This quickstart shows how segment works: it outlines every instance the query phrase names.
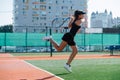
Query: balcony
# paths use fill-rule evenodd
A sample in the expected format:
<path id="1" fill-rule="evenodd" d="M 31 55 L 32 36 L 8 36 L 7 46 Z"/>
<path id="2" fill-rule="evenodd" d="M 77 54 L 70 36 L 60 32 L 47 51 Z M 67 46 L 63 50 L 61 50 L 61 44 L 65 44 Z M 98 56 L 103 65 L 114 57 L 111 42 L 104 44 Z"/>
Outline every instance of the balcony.
<path id="1" fill-rule="evenodd" d="M 40 4 L 40 2 L 34 2 L 31 4 Z"/>
<path id="2" fill-rule="evenodd" d="M 45 8 L 40 8 L 40 10 L 45 11 L 47 9 Z"/>
<path id="3" fill-rule="evenodd" d="M 28 10 L 30 8 L 23 8 L 23 10 Z"/>
<path id="4" fill-rule="evenodd" d="M 32 10 L 40 10 L 37 8 L 32 8 Z"/>
<path id="5" fill-rule="evenodd" d="M 46 2 L 40 2 L 40 4 L 46 4 Z"/>
<path id="6" fill-rule="evenodd" d="M 39 16 L 39 14 L 32 14 L 32 16 Z"/>

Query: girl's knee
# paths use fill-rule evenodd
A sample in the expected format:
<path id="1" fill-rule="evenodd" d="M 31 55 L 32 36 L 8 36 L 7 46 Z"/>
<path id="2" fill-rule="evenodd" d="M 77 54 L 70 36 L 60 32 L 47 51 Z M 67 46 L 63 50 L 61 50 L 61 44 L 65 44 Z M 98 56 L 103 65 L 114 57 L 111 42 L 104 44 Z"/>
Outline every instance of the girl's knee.
<path id="1" fill-rule="evenodd" d="M 78 52 L 78 50 L 76 46 L 71 46 L 73 53 L 77 54 Z"/>
<path id="2" fill-rule="evenodd" d="M 75 51 L 76 55 L 78 52 L 79 51 Z"/>
<path id="3" fill-rule="evenodd" d="M 76 55 L 78 52 L 78 50 L 77 49 L 73 49 L 73 51 Z"/>

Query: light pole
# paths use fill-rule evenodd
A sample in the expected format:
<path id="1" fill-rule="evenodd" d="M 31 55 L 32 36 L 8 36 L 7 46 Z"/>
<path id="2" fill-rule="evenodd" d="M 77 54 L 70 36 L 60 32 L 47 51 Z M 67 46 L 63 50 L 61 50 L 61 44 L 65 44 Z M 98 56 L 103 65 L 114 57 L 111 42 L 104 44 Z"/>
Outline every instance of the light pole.
<path id="1" fill-rule="evenodd" d="M 52 20 L 51 26 L 49 30 L 50 30 L 50 36 L 52 36 L 52 31 L 53 23 L 59 18 L 56 18 Z M 52 43 L 50 43 L 50 57 L 52 57 L 52 51 L 53 53 L 52 49 L 53 51 L 52 47 Z"/>

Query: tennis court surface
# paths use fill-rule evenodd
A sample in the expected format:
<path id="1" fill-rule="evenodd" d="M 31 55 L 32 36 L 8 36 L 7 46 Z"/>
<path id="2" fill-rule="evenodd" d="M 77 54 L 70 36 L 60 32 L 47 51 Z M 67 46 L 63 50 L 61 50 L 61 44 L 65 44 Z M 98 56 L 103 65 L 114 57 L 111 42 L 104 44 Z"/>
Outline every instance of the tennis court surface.
<path id="1" fill-rule="evenodd" d="M 78 80 L 78 78 L 81 78 L 81 80 L 88 80 L 93 77 L 92 74 L 89 72 L 93 72 L 95 71 L 96 73 L 100 71 L 102 71 L 97 68 L 95 69 L 96 66 L 93 65 L 96 65 L 101 66 L 98 68 L 102 69 L 100 68 L 102 67 L 110 62 L 110 63 L 111 64 L 106 66 L 108 67 L 104 67 L 112 70 L 116 69 L 119 70 L 119 68 L 114 68 L 114 69 L 108 68 L 111 65 L 111 67 L 114 67 L 115 64 L 118 65 L 119 62 L 115 62 L 118 60 L 119 61 L 120 57 L 119 55 L 113 56 L 108 55 L 110 54 L 78 54 L 76 57 L 74 62 L 77 62 L 77 64 L 75 63 L 73 63 L 73 67 L 77 67 L 73 69 L 75 71 L 71 74 L 69 74 L 67 73 L 66 72 L 63 67 L 60 66 L 63 65 L 63 61 L 64 62 L 68 59 L 69 55 L 70 54 L 53 55 L 55 56 L 51 57 L 48 55 L 40 55 L 33 53 L 35 54 L 16 54 L 10 55 L 12 54 L 8 54 L 4 53 L 6 54 L 0 54 L 0 80 L 65 80 L 73 80 L 73 77 L 75 78 L 74 80 Z M 102 73 L 98 73 L 97 76 L 101 74 L 103 75 L 104 72 L 100 72 Z M 85 77 L 84 78 L 85 74 L 88 75 L 90 75 L 91 74 L 91 76 Z M 100 80 L 103 77 L 100 77 L 100 79 L 98 77 L 98 80 Z M 105 77 L 103 80 L 107 79 L 109 78 Z M 90 68 L 94 67 L 94 70 L 93 70 Z M 56 74 L 56 73 L 60 73 L 60 75 L 57 74 L 57 77 Z M 61 71 L 58 70 L 59 66 Z M 67 74 L 64 75 L 63 71 L 64 72 Z M 95 77 L 95 79 L 93 78 L 93 80 L 97 80 Z M 86 69 L 89 71 L 87 72 L 85 69 Z M 118 80 L 118 75 L 116 80 Z M 84 75 L 83 77 L 82 79 L 82 75 Z M 114 62 L 114 65 L 113 63 L 112 63 L 111 62 Z M 58 65 L 55 64 L 59 63 L 58 64 Z M 51 66 L 49 65 L 50 63 L 51 65 Z M 83 70 L 84 70 L 86 71 L 81 71 Z M 53 72 L 55 74 L 52 74 Z M 107 73 L 106 76 L 108 76 Z M 63 77 L 65 79 L 62 79 Z M 109 80 L 113 80 L 111 79 L 109 79 Z M 105 64 L 102 63 L 104 62 Z M 93 67 L 89 67 L 90 66 L 91 66 Z M 80 71 L 78 71 L 79 69 Z M 107 71 L 109 72 L 109 70 Z M 49 70 L 50 72 L 48 72 Z M 52 73 L 50 73 L 51 71 Z M 77 71 L 77 75 L 76 73 Z M 59 75 L 60 77 L 58 77 Z M 61 76 L 62 78 L 60 78 Z M 98 62 L 95 62 L 96 61 Z M 53 66 L 55 67 L 52 67 Z M 112 73 L 111 74 L 112 76 Z"/>
<path id="2" fill-rule="evenodd" d="M 54 75 L 53 74 L 41 69 L 36 67 L 31 64 L 28 63 L 23 60 L 18 59 L 9 54 L 0 54 L 0 80 L 62 80 L 62 78 L 60 78 Z"/>

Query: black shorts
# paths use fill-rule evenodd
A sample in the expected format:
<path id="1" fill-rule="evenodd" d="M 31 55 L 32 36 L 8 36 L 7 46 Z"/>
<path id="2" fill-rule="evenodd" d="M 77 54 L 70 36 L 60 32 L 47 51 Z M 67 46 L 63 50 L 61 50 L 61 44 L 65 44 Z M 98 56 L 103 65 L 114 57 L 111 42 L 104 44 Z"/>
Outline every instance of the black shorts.
<path id="1" fill-rule="evenodd" d="M 73 46 L 77 45 L 76 44 L 74 40 L 74 38 L 71 33 L 65 33 L 62 38 L 62 40 L 67 42 L 69 44 L 67 45 Z"/>

